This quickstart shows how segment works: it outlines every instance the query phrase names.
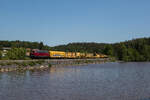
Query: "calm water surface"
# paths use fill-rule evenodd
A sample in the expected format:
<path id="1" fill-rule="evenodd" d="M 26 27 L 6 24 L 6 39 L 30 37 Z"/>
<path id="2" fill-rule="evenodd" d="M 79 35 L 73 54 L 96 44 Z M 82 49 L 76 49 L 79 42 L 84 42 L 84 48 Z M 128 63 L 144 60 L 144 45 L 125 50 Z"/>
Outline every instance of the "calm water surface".
<path id="1" fill-rule="evenodd" d="M 0 73 L 0 100 L 150 100 L 150 63 L 144 63 L 140 62 L 142 63 L 114 63 L 96 64 L 84 66 L 59 67 L 52 67 L 50 70 L 46 71 L 42 71 L 30 72 L 28 71 L 24 73 L 11 72 L 7 73 Z"/>

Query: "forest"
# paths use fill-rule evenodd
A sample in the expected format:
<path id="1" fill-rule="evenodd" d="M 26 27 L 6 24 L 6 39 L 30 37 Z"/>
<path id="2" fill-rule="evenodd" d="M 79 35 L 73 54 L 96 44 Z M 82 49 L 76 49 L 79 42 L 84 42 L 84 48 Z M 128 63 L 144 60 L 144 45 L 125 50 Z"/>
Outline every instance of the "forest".
<path id="1" fill-rule="evenodd" d="M 66 51 L 81 52 L 98 53 L 100 53 L 108 55 L 110 57 L 114 57 L 118 60 L 125 61 L 150 61 L 150 37 L 148 38 L 139 38 L 135 39 L 122 42 L 109 44 L 107 43 L 93 43 L 95 42 L 91 43 L 70 43 L 66 45 L 61 45 L 50 48 L 53 50 L 61 50 Z"/>
<path id="2" fill-rule="evenodd" d="M 25 48 L 38 49 L 42 49 L 49 50 L 49 46 L 43 44 L 43 42 L 35 42 L 23 41 L 18 40 L 14 41 L 0 41 L 0 48 L 5 47 L 18 48 L 22 48 L 20 47 Z"/>
<path id="3" fill-rule="evenodd" d="M 60 51 L 75 52 L 93 53 L 99 53 L 108 55 L 110 57 L 114 57 L 118 60 L 125 61 L 150 61 L 150 37 L 146 38 L 139 38 L 122 42 L 109 44 L 110 43 L 97 43 L 91 42 L 89 43 L 85 42 L 71 43 L 64 45 L 62 45 L 51 47 L 47 45 L 44 45 L 43 42 L 36 42 L 22 41 L 16 40 L 18 41 L 0 41 L 0 48 L 4 47 L 19 48 L 26 48 L 37 49 L 54 50 Z"/>

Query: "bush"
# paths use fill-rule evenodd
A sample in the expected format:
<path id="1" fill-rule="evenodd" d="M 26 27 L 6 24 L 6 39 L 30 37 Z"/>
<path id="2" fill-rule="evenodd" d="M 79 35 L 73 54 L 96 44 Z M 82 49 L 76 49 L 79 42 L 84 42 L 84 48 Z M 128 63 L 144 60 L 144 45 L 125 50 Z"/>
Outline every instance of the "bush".
<path id="1" fill-rule="evenodd" d="M 8 53 L 7 53 L 5 58 L 15 60 L 24 60 L 26 57 L 26 50 L 23 48 L 14 48 L 10 50 L 9 49 Z"/>

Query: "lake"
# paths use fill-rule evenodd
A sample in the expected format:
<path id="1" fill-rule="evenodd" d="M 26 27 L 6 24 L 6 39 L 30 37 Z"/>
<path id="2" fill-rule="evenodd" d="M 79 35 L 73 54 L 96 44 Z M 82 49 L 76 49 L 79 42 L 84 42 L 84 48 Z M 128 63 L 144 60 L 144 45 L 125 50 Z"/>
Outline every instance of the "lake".
<path id="1" fill-rule="evenodd" d="M 114 62 L 114 63 L 92 64 L 87 65 L 83 66 L 75 66 L 57 67 L 53 67 L 46 71 L 37 71 L 33 72 L 31 71 L 27 71 L 23 73 L 18 72 L 14 72 L 0 73 L 0 100 L 150 100 L 150 63 L 148 62 L 136 62 L 122 63 Z"/>

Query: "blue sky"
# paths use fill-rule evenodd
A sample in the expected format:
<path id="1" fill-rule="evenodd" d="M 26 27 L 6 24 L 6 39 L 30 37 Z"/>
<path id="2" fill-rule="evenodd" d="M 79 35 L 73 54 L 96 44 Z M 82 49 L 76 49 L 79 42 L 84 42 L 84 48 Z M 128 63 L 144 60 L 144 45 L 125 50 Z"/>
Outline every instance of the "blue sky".
<path id="1" fill-rule="evenodd" d="M 0 0 L 0 40 L 17 40 L 34 41 L 38 41 L 38 42 L 42 41 L 49 46 L 53 46 L 61 44 L 66 44 L 72 42 L 98 42 L 112 43 L 142 37 L 150 37 L 150 0 Z"/>

